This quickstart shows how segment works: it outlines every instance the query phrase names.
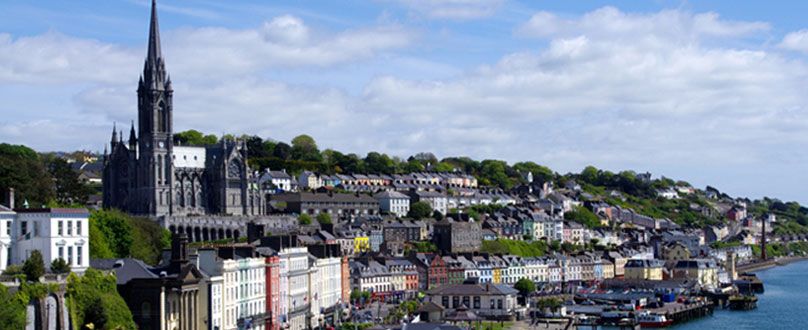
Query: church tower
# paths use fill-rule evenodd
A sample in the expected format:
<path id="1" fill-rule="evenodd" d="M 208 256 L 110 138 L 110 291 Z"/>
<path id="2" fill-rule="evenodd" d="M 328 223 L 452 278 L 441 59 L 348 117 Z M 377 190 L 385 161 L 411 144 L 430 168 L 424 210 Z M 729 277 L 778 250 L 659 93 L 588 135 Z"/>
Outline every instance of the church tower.
<path id="1" fill-rule="evenodd" d="M 170 79 L 167 74 L 161 48 L 156 3 L 152 0 L 147 56 L 137 89 L 138 101 L 138 133 L 137 144 L 139 157 L 137 163 L 137 197 L 131 200 L 136 205 L 130 205 L 130 209 L 139 214 L 160 215 L 169 214 L 171 209 L 172 165 L 173 129 L 172 131 L 173 92 Z"/>

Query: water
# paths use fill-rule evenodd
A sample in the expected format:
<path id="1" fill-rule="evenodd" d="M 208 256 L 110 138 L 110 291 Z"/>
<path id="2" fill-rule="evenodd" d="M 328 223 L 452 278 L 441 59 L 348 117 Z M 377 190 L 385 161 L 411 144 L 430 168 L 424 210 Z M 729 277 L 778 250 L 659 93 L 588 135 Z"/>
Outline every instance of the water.
<path id="1" fill-rule="evenodd" d="M 765 293 L 758 296 L 758 308 L 752 311 L 733 311 L 716 309 L 713 316 L 709 316 L 671 328 L 676 330 L 697 329 L 730 329 L 734 330 L 753 329 L 808 329 L 808 261 L 802 261 L 783 266 L 755 272 L 764 283 Z"/>

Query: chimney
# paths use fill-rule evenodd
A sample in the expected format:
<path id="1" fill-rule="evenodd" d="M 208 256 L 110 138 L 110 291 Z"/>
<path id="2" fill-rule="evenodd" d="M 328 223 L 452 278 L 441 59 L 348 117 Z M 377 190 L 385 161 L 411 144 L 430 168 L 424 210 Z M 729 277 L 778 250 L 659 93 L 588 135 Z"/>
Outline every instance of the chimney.
<path id="1" fill-rule="evenodd" d="M 8 206 L 10 209 L 14 209 L 15 207 L 15 189 L 13 188 L 9 188 L 8 197 Z"/>

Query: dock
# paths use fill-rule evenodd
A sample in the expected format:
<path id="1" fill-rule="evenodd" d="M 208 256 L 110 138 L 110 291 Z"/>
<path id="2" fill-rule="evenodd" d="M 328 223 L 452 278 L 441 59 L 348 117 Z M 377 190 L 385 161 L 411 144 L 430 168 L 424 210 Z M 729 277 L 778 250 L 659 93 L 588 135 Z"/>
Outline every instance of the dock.
<path id="1" fill-rule="evenodd" d="M 686 322 L 713 314 L 715 305 L 712 302 L 708 301 L 706 302 L 696 302 L 688 304 L 678 303 L 679 302 L 666 303 L 662 308 L 646 309 L 649 311 L 659 314 L 666 315 L 666 317 L 673 320 L 675 325 Z"/>

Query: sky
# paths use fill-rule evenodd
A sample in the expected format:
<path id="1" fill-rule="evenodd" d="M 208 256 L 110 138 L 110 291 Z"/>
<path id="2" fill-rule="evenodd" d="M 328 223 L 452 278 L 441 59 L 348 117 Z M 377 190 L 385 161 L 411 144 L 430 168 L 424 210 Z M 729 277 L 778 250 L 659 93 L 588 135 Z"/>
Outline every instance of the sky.
<path id="1" fill-rule="evenodd" d="M 159 0 L 158 6 L 163 52 L 174 87 L 174 131 L 195 129 L 208 133 L 250 134 L 286 142 L 300 134 L 310 134 L 322 149 L 330 148 L 362 155 L 374 150 L 403 158 L 427 150 L 441 158 L 451 156 L 538 162 L 561 173 L 578 172 L 587 165 L 615 171 L 628 169 L 687 181 L 698 187 L 711 185 L 734 196 L 771 197 L 808 204 L 808 151 L 808 29 L 806 1 L 689 1 L 421 0 L 267 1 Z M 0 20 L 0 142 L 24 144 L 41 151 L 104 150 L 115 122 L 124 131 L 136 116 L 136 85 L 145 58 L 150 2 L 143 0 L 24 1 L 2 0 Z"/>

